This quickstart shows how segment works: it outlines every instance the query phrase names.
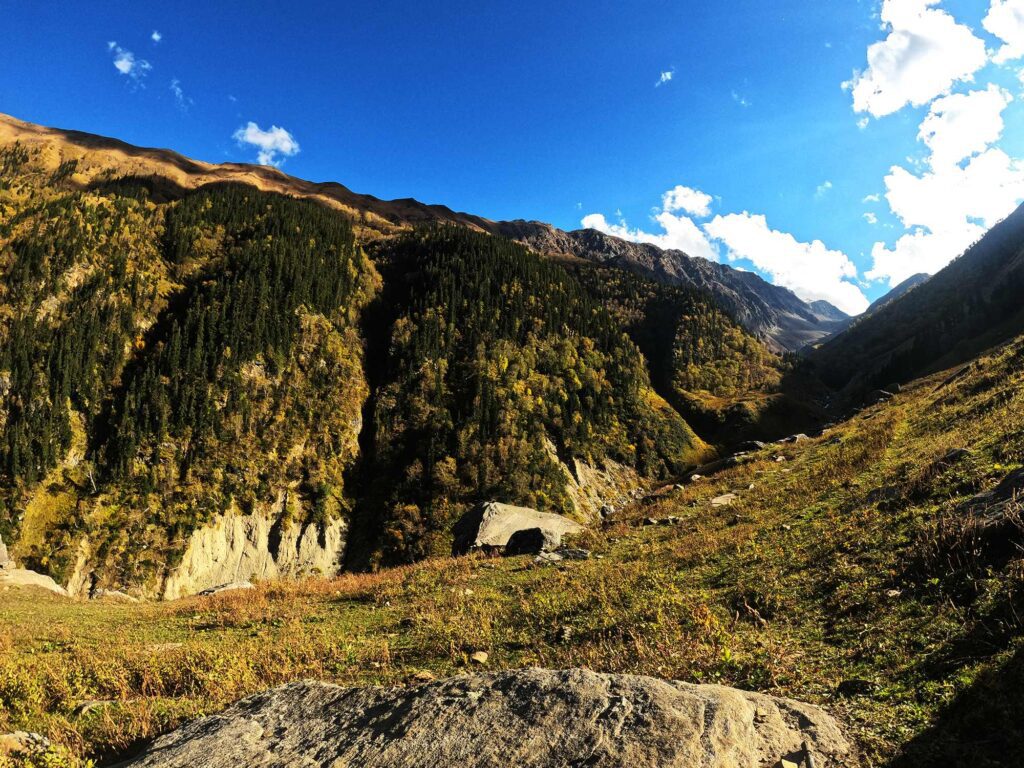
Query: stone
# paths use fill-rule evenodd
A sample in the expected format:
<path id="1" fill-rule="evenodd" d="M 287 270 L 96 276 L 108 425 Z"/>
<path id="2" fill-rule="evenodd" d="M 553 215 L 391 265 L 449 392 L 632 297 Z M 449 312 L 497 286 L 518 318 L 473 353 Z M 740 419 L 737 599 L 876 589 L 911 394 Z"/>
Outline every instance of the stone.
<path id="1" fill-rule="evenodd" d="M 560 536 L 556 536 L 539 528 L 530 528 L 514 532 L 503 549 L 506 556 L 513 556 L 527 554 L 534 554 L 555 549 L 560 545 Z"/>
<path id="2" fill-rule="evenodd" d="M 795 701 L 713 685 L 695 685 L 639 676 L 602 674 L 580 669 L 561 671 L 524 669 L 497 673 L 480 673 L 406 688 L 349 688 L 309 681 L 297 682 L 249 697 L 221 713 L 192 722 L 156 740 L 128 765 L 138 768 L 205 768 L 342 765 L 378 768 L 400 766 L 442 768 L 562 768 L 571 764 L 596 768 L 743 768 L 777 766 L 785 759 L 826 768 L 854 765 L 857 757 L 836 722 L 820 708 Z"/>
<path id="3" fill-rule="evenodd" d="M 774 457 L 775 464 L 776 463 L 783 463 L 787 461 L 786 457 L 782 455 L 778 455 Z"/>
<path id="4" fill-rule="evenodd" d="M 471 662 L 478 665 L 482 665 L 486 664 L 489 658 L 489 653 L 482 651 L 476 651 L 471 654 L 469 658 Z"/>
<path id="5" fill-rule="evenodd" d="M 412 675 L 412 680 L 418 683 L 428 683 L 436 680 L 436 675 L 428 670 L 419 670 Z"/>
<path id="6" fill-rule="evenodd" d="M 575 548 L 562 548 L 556 552 L 565 560 L 570 560 L 579 561 L 591 559 L 592 554 L 590 550 Z"/>
<path id="7" fill-rule="evenodd" d="M 15 758 L 24 759 L 42 755 L 49 749 L 50 743 L 47 738 L 37 733 L 22 731 L 16 731 L 11 733 L 0 734 L 0 764 L 7 764 L 8 760 Z M 20 763 L 10 763 L 15 766 Z"/>
<path id="8" fill-rule="evenodd" d="M 711 499 L 710 504 L 715 507 L 731 506 L 738 498 L 737 494 L 733 493 L 726 493 Z"/>
<path id="9" fill-rule="evenodd" d="M 38 588 L 62 596 L 68 596 L 67 591 L 50 577 L 27 569 L 8 568 L 0 570 L 0 590 L 11 587 L 26 588 Z"/>
<path id="10" fill-rule="evenodd" d="M 231 582 L 206 589 L 198 593 L 199 596 L 210 596 L 232 591 L 249 590 L 253 589 L 254 585 L 247 581 Z"/>
<path id="11" fill-rule="evenodd" d="M 702 475 L 698 474 L 694 474 L 689 477 L 689 483 L 695 483 L 703 480 L 706 478 Z"/>
<path id="12" fill-rule="evenodd" d="M 545 552 L 534 558 L 534 563 L 540 565 L 545 565 L 556 564 L 562 562 L 563 558 L 560 554 L 553 552 Z"/>
<path id="13" fill-rule="evenodd" d="M 503 550 L 516 532 L 539 528 L 544 537 L 544 551 L 550 551 L 560 546 L 563 535 L 578 533 L 583 530 L 583 526 L 569 518 L 556 514 L 540 512 L 534 509 L 493 502 L 487 502 L 476 507 L 464 515 L 454 526 L 453 554 L 460 555 L 475 551 L 486 551 Z"/>
<path id="14" fill-rule="evenodd" d="M 615 507 L 609 504 L 604 504 L 600 509 L 600 516 L 605 519 L 614 515 L 616 511 Z"/>
<path id="15" fill-rule="evenodd" d="M 5 570 L 9 568 L 11 564 L 7 549 L 3 541 L 2 537 L 0 537 L 0 570 Z"/>
<path id="16" fill-rule="evenodd" d="M 990 524 L 1000 524 L 1004 521 L 1007 511 L 1011 504 L 1018 502 L 1024 502 L 1024 469 L 1019 469 L 1007 474 L 998 485 L 991 490 L 980 493 L 963 503 L 960 507 L 961 511 L 978 517 Z"/>
<path id="17" fill-rule="evenodd" d="M 784 444 L 792 444 L 807 441 L 810 439 L 805 433 L 799 433 L 782 439 L 777 442 Z"/>

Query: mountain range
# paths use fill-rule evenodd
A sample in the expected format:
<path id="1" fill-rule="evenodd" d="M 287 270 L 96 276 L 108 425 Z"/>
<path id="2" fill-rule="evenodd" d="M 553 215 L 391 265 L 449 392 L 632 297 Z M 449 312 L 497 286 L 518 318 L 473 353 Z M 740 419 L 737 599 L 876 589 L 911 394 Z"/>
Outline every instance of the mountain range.
<path id="1" fill-rule="evenodd" d="M 450 551 L 454 523 L 475 504 L 492 499 L 591 520 L 653 483 L 673 482 L 745 440 L 776 438 L 825 423 L 836 390 L 850 398 L 968 359 L 1024 328 L 1024 211 L 1016 212 L 938 276 L 911 278 L 854 320 L 826 302 L 807 302 L 749 272 L 587 230 L 566 232 L 538 221 L 498 222 L 409 199 L 383 201 L 332 183 L 310 183 L 263 166 L 200 163 L 173 153 L 0 117 L 0 386 L 0 537 L 19 561 L 52 575 L 76 593 L 131 587 L 166 597 L 188 594 L 240 576 L 270 578 L 412 562 Z"/>

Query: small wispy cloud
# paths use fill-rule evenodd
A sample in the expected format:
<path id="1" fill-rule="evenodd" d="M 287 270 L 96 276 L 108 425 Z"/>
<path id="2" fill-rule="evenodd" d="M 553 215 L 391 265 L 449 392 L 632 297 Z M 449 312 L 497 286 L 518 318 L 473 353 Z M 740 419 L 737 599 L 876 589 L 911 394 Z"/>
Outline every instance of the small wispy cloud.
<path id="1" fill-rule="evenodd" d="M 152 68 L 151 64 L 146 59 L 139 59 L 130 51 L 119 46 L 116 41 L 109 41 L 108 50 L 113 56 L 113 64 L 119 73 L 128 77 L 140 86 L 141 81 Z"/>
<path id="2" fill-rule="evenodd" d="M 863 217 L 868 224 L 873 225 L 877 225 L 878 221 L 876 214 L 872 212 L 867 212 L 863 214 Z"/>
<path id="3" fill-rule="evenodd" d="M 873 193 L 875 194 L 870 194 L 864 197 L 862 200 L 863 203 L 877 203 L 881 201 L 881 195 L 877 193 Z"/>
<path id="4" fill-rule="evenodd" d="M 283 162 L 283 158 L 294 156 L 300 151 L 299 145 L 292 134 L 284 128 L 272 125 L 269 130 L 263 130 L 254 121 L 249 121 L 245 126 L 241 127 L 234 132 L 233 137 L 240 146 L 251 146 L 258 149 L 257 160 L 259 164 L 277 167 Z"/>
<path id="5" fill-rule="evenodd" d="M 188 108 L 193 104 L 193 100 L 191 98 L 187 97 L 182 88 L 179 80 L 176 78 L 171 80 L 169 88 L 175 99 L 177 106 L 183 111 L 188 111 Z"/>
<path id="6" fill-rule="evenodd" d="M 821 199 L 825 197 L 833 188 L 833 184 L 830 180 L 826 180 L 816 188 L 815 195 L 815 199 Z"/>
<path id="7" fill-rule="evenodd" d="M 735 91 L 732 91 L 731 96 L 734 102 L 744 109 L 750 106 L 749 100 L 744 96 L 740 94 Z"/>
<path id="8" fill-rule="evenodd" d="M 157 30 L 153 30 L 150 37 L 153 43 L 159 43 L 163 40 L 163 35 Z"/>
<path id="9" fill-rule="evenodd" d="M 675 70 L 674 68 L 661 72 L 658 80 L 655 84 L 656 88 L 671 82 L 675 74 Z"/>

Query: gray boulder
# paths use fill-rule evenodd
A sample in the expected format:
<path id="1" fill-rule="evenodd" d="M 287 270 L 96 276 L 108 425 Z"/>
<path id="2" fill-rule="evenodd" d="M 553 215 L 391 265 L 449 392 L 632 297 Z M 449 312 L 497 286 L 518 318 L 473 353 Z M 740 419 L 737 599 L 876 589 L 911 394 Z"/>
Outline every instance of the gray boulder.
<path id="1" fill-rule="evenodd" d="M 253 584 L 247 581 L 240 581 L 236 582 L 231 582 L 215 586 L 196 593 L 200 596 L 208 596 L 220 594 L 226 592 L 244 590 L 250 590 L 254 588 Z"/>
<path id="2" fill-rule="evenodd" d="M 555 514 L 540 512 L 534 509 L 493 502 L 487 502 L 476 507 L 461 518 L 454 527 L 453 555 L 462 555 L 476 550 L 493 551 L 505 551 L 513 537 L 520 533 L 513 545 L 518 546 L 529 542 L 535 543 L 539 536 L 541 540 L 541 549 L 531 551 L 549 551 L 559 548 L 563 535 L 583 531 L 583 526 L 568 518 Z"/>
<path id="3" fill-rule="evenodd" d="M 247 698 L 221 714 L 195 721 L 157 740 L 129 765 L 148 768 L 311 766 L 359 766 L 363 768 L 505 768 L 559 768 L 584 765 L 590 768 L 750 768 L 782 765 L 782 760 L 824 768 L 848 767 L 855 759 L 850 746 L 834 720 L 815 706 L 713 685 L 693 685 L 636 676 L 599 674 L 586 670 L 553 671 L 528 669 L 469 676 L 407 688 L 346 688 L 315 682 L 297 682 Z"/>
<path id="4" fill-rule="evenodd" d="M 30 570 L 9 567 L 0 570 L 0 590 L 11 588 L 38 588 L 62 596 L 68 596 L 67 591 L 50 577 Z"/>
<path id="5" fill-rule="evenodd" d="M 9 568 L 11 564 L 7 549 L 3 541 L 2 537 L 0 537 L 0 570 L 4 570 Z"/>

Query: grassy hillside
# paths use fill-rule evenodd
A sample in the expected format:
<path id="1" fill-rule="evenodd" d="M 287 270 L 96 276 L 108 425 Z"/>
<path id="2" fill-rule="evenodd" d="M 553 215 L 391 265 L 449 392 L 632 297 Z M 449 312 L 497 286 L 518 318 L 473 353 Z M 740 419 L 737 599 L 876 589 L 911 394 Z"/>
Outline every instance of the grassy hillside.
<path id="1" fill-rule="evenodd" d="M 1024 338 L 974 363 L 960 376 L 938 375 L 916 382 L 890 403 L 875 406 L 817 439 L 762 451 L 750 461 L 648 506 L 640 505 L 581 540 L 596 557 L 555 566 L 535 566 L 530 559 L 440 558 L 375 574 L 308 583 L 265 585 L 252 592 L 143 605 L 84 603 L 11 593 L 0 596 L 0 732 L 22 727 L 44 732 L 75 756 L 114 754 L 197 713 L 215 711 L 243 694 L 291 679 L 310 676 L 348 683 L 414 683 L 429 673 L 443 676 L 466 668 L 471 651 L 486 650 L 492 667 L 585 665 L 597 669 L 735 685 L 821 702 L 845 723 L 863 751 L 862 766 L 1003 765 L 1021 750 L 1024 589 L 1024 526 L 1014 503 L 994 529 L 958 509 L 959 502 L 995 485 L 1024 460 Z M 732 507 L 710 507 L 708 499 L 731 489 L 740 496 Z M 642 518 L 680 517 L 677 526 L 642 526 Z"/>

